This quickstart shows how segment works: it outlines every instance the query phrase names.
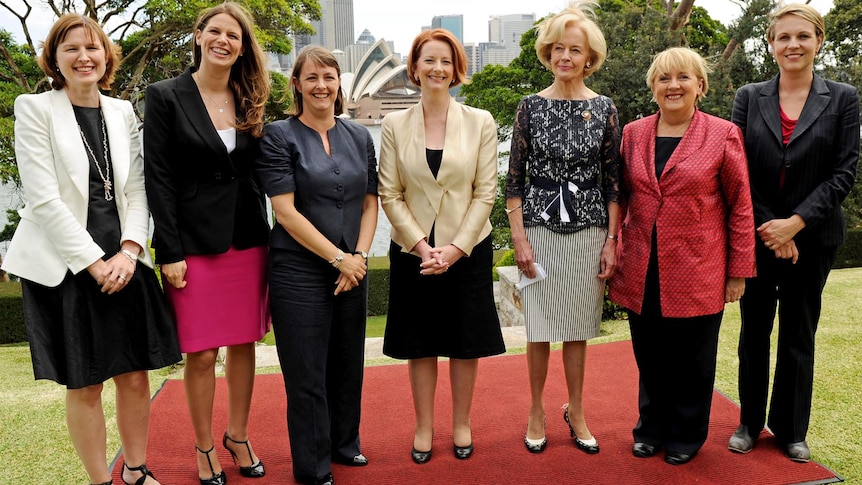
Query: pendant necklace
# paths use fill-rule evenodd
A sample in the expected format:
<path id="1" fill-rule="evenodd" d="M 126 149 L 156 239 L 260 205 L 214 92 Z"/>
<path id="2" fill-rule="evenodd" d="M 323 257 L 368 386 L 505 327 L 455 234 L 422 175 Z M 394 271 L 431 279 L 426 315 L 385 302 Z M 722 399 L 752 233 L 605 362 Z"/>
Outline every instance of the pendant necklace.
<path id="1" fill-rule="evenodd" d="M 92 159 L 97 169 L 99 176 L 103 183 L 104 189 L 104 196 L 106 201 L 110 201 L 114 199 L 112 192 L 112 184 L 111 180 L 109 156 L 106 129 L 104 118 L 101 118 L 101 128 L 103 136 L 102 142 L 103 142 L 104 157 L 105 163 L 105 172 L 103 173 L 102 169 L 92 149 L 89 144 L 79 123 L 79 132 L 85 147 L 88 153 Z"/>
<path id="2" fill-rule="evenodd" d="M 221 106 L 202 90 L 199 87 L 199 92 L 201 92 L 206 99 L 209 100 L 212 105 L 216 106 L 220 114 L 225 112 L 225 108 L 229 102 L 230 100 L 229 98 L 224 101 L 223 106 Z"/>

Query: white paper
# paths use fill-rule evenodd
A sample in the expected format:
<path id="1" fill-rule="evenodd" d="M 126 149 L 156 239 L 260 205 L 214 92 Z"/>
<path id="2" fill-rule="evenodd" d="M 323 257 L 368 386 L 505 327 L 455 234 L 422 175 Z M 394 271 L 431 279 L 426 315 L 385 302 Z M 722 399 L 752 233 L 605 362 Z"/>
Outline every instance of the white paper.
<path id="1" fill-rule="evenodd" d="M 517 285 L 517 289 L 522 289 L 534 283 L 542 280 L 547 277 L 547 273 L 541 265 L 542 264 L 534 263 L 536 274 L 535 278 L 529 278 L 523 273 L 521 273 L 520 279 Z"/>

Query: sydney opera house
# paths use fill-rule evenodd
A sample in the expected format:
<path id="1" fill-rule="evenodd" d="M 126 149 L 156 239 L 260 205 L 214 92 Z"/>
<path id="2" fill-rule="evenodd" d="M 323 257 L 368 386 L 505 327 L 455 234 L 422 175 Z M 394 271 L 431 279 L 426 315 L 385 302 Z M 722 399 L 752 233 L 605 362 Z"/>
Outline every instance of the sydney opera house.
<path id="1" fill-rule="evenodd" d="M 382 39 L 376 42 L 369 48 L 356 66 L 353 73 L 345 73 L 342 77 L 342 88 L 344 92 L 345 105 L 349 115 L 355 120 L 364 124 L 378 124 L 387 113 L 410 107 L 418 101 L 420 96 L 419 88 L 410 82 L 407 73 L 407 67 L 390 49 L 387 43 Z"/>

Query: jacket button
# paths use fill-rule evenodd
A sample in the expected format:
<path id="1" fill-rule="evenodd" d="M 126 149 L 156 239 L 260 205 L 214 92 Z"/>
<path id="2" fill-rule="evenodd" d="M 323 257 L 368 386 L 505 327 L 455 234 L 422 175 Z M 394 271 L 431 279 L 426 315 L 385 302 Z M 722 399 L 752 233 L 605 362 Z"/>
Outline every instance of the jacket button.
<path id="1" fill-rule="evenodd" d="M 343 184 L 337 184 L 336 186 L 336 190 L 341 191 L 343 190 Z"/>
<path id="2" fill-rule="evenodd" d="M 343 207 L 343 202 L 339 201 L 336 203 L 336 207 L 340 209 Z"/>
<path id="3" fill-rule="evenodd" d="M 341 172 L 340 168 L 336 168 L 332 171 L 336 174 L 340 174 Z"/>
<path id="4" fill-rule="evenodd" d="M 214 179 L 217 180 L 221 180 L 222 176 L 223 175 L 219 172 L 216 172 L 214 175 Z"/>

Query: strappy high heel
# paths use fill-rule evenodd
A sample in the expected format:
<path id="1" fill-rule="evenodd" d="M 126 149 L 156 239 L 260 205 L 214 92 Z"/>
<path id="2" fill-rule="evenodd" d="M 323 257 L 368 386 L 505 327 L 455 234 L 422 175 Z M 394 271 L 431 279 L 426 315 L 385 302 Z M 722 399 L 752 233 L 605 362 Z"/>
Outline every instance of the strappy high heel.
<path id="1" fill-rule="evenodd" d="M 593 437 L 587 440 L 583 440 L 577 437 L 569 418 L 568 407 L 568 403 L 563 405 L 564 413 L 564 419 L 570 430 L 570 436 L 574 441 L 577 448 L 588 454 L 596 454 L 600 450 L 596 439 Z"/>
<path id="2" fill-rule="evenodd" d="M 246 467 L 240 466 L 240 474 L 245 477 L 252 478 L 259 478 L 265 476 L 265 470 L 261 460 L 258 459 L 257 463 Z M 245 445 L 250 461 L 252 460 L 252 455 L 248 440 L 242 441 L 233 440 L 226 431 L 223 438 L 223 446 L 230 454 L 235 464 L 238 464 L 237 456 L 233 449 L 229 448 L 227 444 L 228 441 L 237 444 Z"/>
<path id="3" fill-rule="evenodd" d="M 208 451 L 204 451 L 199 448 L 195 445 L 196 452 L 206 455 L 207 459 L 210 469 L 213 474 L 210 478 L 199 478 L 201 485 L 226 485 L 227 482 L 226 477 L 224 470 L 216 474 L 210 457 L 210 453 L 214 451 L 214 444 Z"/>
<path id="4" fill-rule="evenodd" d="M 153 473 L 146 467 L 146 464 L 143 464 L 137 467 L 129 467 L 124 461 L 123 468 L 131 472 L 140 472 L 144 474 L 136 480 L 133 484 L 126 482 L 121 473 L 121 479 L 125 485 L 142 485 L 147 481 L 147 477 L 151 477 L 155 480 Z"/>

